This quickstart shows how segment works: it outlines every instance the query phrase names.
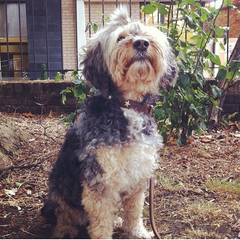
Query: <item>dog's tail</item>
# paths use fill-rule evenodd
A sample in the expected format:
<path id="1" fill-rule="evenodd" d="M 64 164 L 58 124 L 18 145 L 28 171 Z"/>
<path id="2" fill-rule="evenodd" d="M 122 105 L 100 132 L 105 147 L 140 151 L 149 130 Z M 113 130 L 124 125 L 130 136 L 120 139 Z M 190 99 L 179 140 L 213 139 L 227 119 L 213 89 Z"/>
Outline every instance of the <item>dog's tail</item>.
<path id="1" fill-rule="evenodd" d="M 46 221 L 46 223 L 52 224 L 56 224 L 57 222 L 57 218 L 55 214 L 56 205 L 54 204 L 49 200 L 45 200 L 44 205 L 41 209 L 41 212 L 44 217 L 45 217 Z"/>

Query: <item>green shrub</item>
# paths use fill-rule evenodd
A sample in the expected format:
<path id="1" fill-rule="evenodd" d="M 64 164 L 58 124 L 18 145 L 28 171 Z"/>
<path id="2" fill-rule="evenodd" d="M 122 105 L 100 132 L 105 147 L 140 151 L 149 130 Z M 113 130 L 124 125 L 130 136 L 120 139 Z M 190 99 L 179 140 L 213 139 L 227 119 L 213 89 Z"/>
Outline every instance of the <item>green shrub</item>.
<path id="1" fill-rule="evenodd" d="M 213 85 L 211 94 L 207 93 L 204 87 L 206 82 L 204 75 L 204 71 L 213 74 L 209 65 L 209 61 L 218 66 L 219 70 L 215 79 L 219 81 L 231 76 L 231 81 L 237 75 L 240 64 L 238 60 L 225 66 L 221 64 L 220 57 L 207 49 L 207 45 L 210 41 L 219 42 L 218 38 L 222 36 L 225 42 L 227 35 L 228 27 L 221 27 L 216 24 L 216 20 L 220 12 L 214 8 L 206 8 L 201 6 L 200 3 L 193 0 L 182 0 L 176 1 L 177 7 L 176 12 L 176 16 L 172 16 L 172 4 L 168 5 L 155 2 L 151 2 L 142 8 L 141 11 L 151 16 L 155 11 L 166 16 L 166 23 L 155 25 L 168 35 L 171 44 L 175 51 L 179 68 L 179 77 L 175 86 L 169 88 L 169 92 L 160 91 L 162 97 L 155 107 L 154 116 L 158 124 L 159 129 L 165 141 L 173 134 L 177 136 L 177 141 L 178 145 L 186 144 L 193 131 L 199 134 L 205 129 L 210 115 L 211 106 L 213 106 L 215 111 L 218 112 L 218 99 L 220 99 L 222 94 L 222 89 L 217 86 Z M 224 44 L 220 42 L 220 46 L 224 49 Z M 205 30 L 203 27 L 205 24 Z"/>
<path id="2" fill-rule="evenodd" d="M 72 124 L 80 113 L 81 112 L 81 108 L 80 108 L 82 104 L 84 99 L 91 96 L 91 94 L 94 94 L 98 91 L 94 88 L 92 88 L 88 89 L 85 81 L 82 77 L 82 75 L 79 75 L 78 71 L 74 70 L 71 75 L 72 78 L 74 78 L 73 84 L 74 85 L 70 87 L 66 87 L 68 88 L 63 90 L 59 93 L 62 95 L 62 100 L 63 104 L 65 104 L 67 99 L 67 95 L 72 93 L 76 100 L 77 101 L 76 108 L 75 112 L 73 112 L 68 116 L 61 119 L 61 122 L 66 122 L 68 126 Z M 55 79 L 55 82 L 59 82 L 62 78 L 65 78 L 65 75 L 61 73 L 58 73 Z"/>

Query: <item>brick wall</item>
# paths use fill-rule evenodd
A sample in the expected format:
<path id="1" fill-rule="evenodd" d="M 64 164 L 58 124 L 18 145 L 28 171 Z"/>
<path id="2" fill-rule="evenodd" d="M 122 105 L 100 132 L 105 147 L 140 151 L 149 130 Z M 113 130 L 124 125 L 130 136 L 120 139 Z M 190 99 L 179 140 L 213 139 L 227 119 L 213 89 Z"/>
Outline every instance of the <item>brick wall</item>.
<path id="1" fill-rule="evenodd" d="M 51 111 L 60 113 L 64 112 L 69 113 L 74 111 L 76 107 L 76 102 L 74 97 L 70 93 L 67 97 L 67 101 L 65 105 L 62 104 L 62 99 L 60 93 L 63 90 L 72 85 L 72 81 L 66 80 L 57 83 L 53 80 L 36 80 L 34 81 L 6 81 L 0 82 L 0 112 L 18 112 L 16 113 L 30 112 L 36 114 L 40 114 L 42 109 L 44 113 L 48 113 Z M 235 112 L 239 112 L 235 119 L 240 120 L 240 82 L 236 82 L 229 90 L 227 94 L 223 108 L 223 114 L 231 114 Z M 215 84 L 214 81 L 209 81 L 208 84 Z M 209 91 L 210 91 L 210 86 L 206 86 Z"/>
<path id="2" fill-rule="evenodd" d="M 63 69 L 77 69 L 77 54 L 76 33 L 76 7 L 75 0 L 62 0 L 62 29 L 63 49 Z M 67 75 L 71 74 L 71 72 L 70 71 Z"/>
<path id="3" fill-rule="evenodd" d="M 45 113 L 49 113 L 50 111 L 57 112 L 62 112 L 69 113 L 75 111 L 76 102 L 74 97 L 70 93 L 68 96 L 67 101 L 65 105 L 62 104 L 62 98 L 60 94 L 61 91 L 72 85 L 72 81 L 65 80 L 57 83 L 53 80 L 42 80 L 28 81 L 4 81 L 0 82 L 0 112 L 18 112 L 16 113 L 30 112 L 34 114 L 40 114 L 42 110 L 44 114 Z"/>

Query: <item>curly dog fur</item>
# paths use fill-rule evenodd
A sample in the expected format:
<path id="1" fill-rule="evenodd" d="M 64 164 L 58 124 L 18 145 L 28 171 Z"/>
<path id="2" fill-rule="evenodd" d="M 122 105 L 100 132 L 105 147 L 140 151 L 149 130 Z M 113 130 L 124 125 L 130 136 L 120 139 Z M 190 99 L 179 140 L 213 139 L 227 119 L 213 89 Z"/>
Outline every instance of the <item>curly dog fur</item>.
<path id="1" fill-rule="evenodd" d="M 165 35 L 156 28 L 146 26 L 138 22 L 134 22 L 128 17 L 126 8 L 120 7 L 111 15 L 111 19 L 107 26 L 94 35 L 87 45 L 87 52 L 83 60 L 83 74 L 90 84 L 102 92 L 86 100 L 77 122 L 68 129 L 64 143 L 59 153 L 58 158 L 49 176 L 49 195 L 42 212 L 47 217 L 53 217 L 56 223 L 53 237 L 59 238 L 74 238 L 78 235 L 79 227 L 86 224 L 90 238 L 112 238 L 114 215 L 118 208 L 119 204 L 123 205 L 124 212 L 123 221 L 123 227 L 129 238 L 151 238 L 151 234 L 147 232 L 143 225 L 142 212 L 144 201 L 144 193 L 147 188 L 148 179 L 152 177 L 157 166 L 158 160 L 158 152 L 163 144 L 155 123 L 148 112 L 148 105 L 152 103 L 160 88 L 165 88 L 169 85 L 174 83 L 177 77 L 178 69 L 174 59 L 174 55 Z"/>

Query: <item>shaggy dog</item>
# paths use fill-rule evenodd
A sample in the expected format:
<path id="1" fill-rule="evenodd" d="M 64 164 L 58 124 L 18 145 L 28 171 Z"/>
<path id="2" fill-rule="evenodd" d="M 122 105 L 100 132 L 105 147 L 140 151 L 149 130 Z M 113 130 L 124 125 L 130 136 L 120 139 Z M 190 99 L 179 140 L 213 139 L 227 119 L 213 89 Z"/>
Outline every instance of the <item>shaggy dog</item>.
<path id="1" fill-rule="evenodd" d="M 69 128 L 55 164 L 49 178 L 49 195 L 42 212 L 47 217 L 55 216 L 56 225 L 53 237 L 60 238 L 68 237 L 72 238 L 77 237 L 80 225 L 86 225 L 90 238 L 112 238 L 113 230 L 114 214 L 118 209 L 120 203 L 124 208 L 123 227 L 129 238 L 151 238 L 151 234 L 147 232 L 143 225 L 142 216 L 142 211 L 144 203 L 144 192 L 148 186 L 148 180 L 152 177 L 157 166 L 158 158 L 158 152 L 162 145 L 162 141 L 156 126 L 149 113 L 151 109 L 149 106 L 154 96 L 158 95 L 160 87 L 165 87 L 175 82 L 178 70 L 174 60 L 174 56 L 165 35 L 156 28 L 146 26 L 138 22 L 134 22 L 128 17 L 127 10 L 123 7 L 119 7 L 112 15 L 106 27 L 99 31 L 90 40 L 86 47 L 87 51 L 83 60 L 83 74 L 90 84 L 102 92 L 86 100 L 78 121 Z"/>

